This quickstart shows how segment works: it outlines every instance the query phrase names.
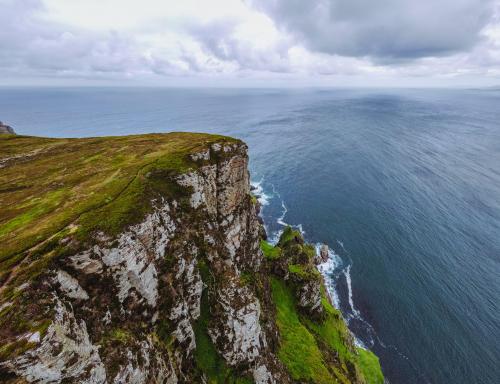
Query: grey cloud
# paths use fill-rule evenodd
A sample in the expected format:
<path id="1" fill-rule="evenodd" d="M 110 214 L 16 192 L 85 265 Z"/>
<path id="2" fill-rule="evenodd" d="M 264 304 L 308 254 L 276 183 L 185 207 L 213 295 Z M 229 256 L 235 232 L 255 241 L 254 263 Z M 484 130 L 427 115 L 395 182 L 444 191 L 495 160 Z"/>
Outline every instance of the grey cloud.
<path id="1" fill-rule="evenodd" d="M 96 32 L 48 21 L 42 17 L 45 10 L 41 0 L 0 0 L 0 11 L 2 15 L 2 28 L 0 28 L 0 78 L 10 76 L 74 77 L 85 78 L 116 78 L 125 77 L 132 73 L 148 73 L 164 75 L 178 75 L 180 68 L 159 55 L 154 55 L 149 52 L 131 35 L 114 31 Z"/>
<path id="2" fill-rule="evenodd" d="M 0 0 L 3 22 L 0 31 L 0 68 L 6 69 L 13 68 L 19 70 L 48 73 L 54 72 L 69 71 L 75 72 L 98 71 L 108 72 L 126 70 L 136 58 L 131 53 L 128 39 L 115 33 L 98 34 L 64 26 L 60 24 L 48 22 L 39 17 L 44 10 L 40 1 L 34 0 Z"/>
<path id="3" fill-rule="evenodd" d="M 182 26 L 177 28 L 179 40 L 175 49 L 169 50 L 146 43 L 139 39 L 150 33 L 160 32 L 169 27 L 161 24 L 159 20 L 151 22 L 155 27 L 146 26 L 145 35 L 141 30 L 125 31 L 92 31 L 47 20 L 43 16 L 46 11 L 41 0 L 0 0 L 0 11 L 2 15 L 2 28 L 0 28 L 0 80 L 14 76 L 21 77 L 32 76 L 66 78 L 71 77 L 86 79 L 110 79 L 146 76 L 152 75 L 181 77 L 193 74 L 223 73 L 229 66 L 235 70 L 245 69 L 271 71 L 288 71 L 287 63 L 280 59 L 281 51 L 264 52 L 257 50 L 249 43 L 240 41 L 232 36 L 239 21 L 220 19 L 207 24 L 200 25 L 188 19 L 182 20 Z M 184 44 L 184 38 L 200 46 L 205 55 L 198 54 L 192 45 Z"/>
<path id="4" fill-rule="evenodd" d="M 308 0 L 246 0 L 249 4 L 270 16 L 280 28 L 284 29 L 311 50 L 331 54 L 358 57 L 369 56 L 382 63 L 434 56 L 443 56 L 470 49 L 481 40 L 480 31 L 490 20 L 493 14 L 494 0 Z"/>
<path id="5" fill-rule="evenodd" d="M 192 24 L 186 25 L 186 32 L 199 43 L 207 54 L 214 57 L 219 60 L 227 62 L 234 63 L 240 69 L 258 71 L 260 70 L 272 72 L 287 73 L 291 71 L 288 52 L 291 45 L 289 41 L 283 40 L 274 45 L 270 48 L 258 48 L 251 42 L 241 40 L 235 37 L 235 30 L 238 25 L 237 20 L 220 19 L 204 24 Z"/>

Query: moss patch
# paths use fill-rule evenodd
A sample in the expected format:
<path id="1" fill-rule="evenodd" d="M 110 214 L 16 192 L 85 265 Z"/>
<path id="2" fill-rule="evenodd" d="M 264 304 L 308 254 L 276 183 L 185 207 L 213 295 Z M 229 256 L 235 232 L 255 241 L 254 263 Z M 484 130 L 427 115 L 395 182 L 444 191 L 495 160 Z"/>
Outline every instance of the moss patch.
<path id="1" fill-rule="evenodd" d="M 290 226 L 286 226 L 280 238 L 278 244 L 278 246 L 283 247 L 285 246 L 292 241 L 296 239 L 302 241 L 302 237 L 301 233 L 297 230 L 293 230 Z"/>
<path id="2" fill-rule="evenodd" d="M 358 363 L 367 384 L 384 384 L 384 377 L 380 365 L 378 357 L 372 352 L 361 348 L 357 348 L 358 356 Z"/>
<path id="3" fill-rule="evenodd" d="M 321 275 L 317 269 L 302 265 L 303 264 L 289 264 L 288 267 L 288 271 L 293 275 L 295 275 L 300 279 L 304 281 L 311 280 L 315 280 L 319 279 Z"/>
<path id="4" fill-rule="evenodd" d="M 260 245 L 260 247 L 265 257 L 270 260 L 278 259 L 281 255 L 281 249 L 277 246 L 275 247 L 266 241 L 265 240 L 261 240 Z"/>

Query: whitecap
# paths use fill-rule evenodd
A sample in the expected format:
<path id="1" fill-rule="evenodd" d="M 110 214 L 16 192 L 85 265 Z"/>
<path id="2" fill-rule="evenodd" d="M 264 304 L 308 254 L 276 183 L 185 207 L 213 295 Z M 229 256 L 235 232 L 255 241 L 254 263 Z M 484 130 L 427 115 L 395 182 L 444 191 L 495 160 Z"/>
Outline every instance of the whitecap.
<path id="1" fill-rule="evenodd" d="M 251 185 L 254 189 L 252 193 L 257 197 L 257 199 L 262 207 L 268 205 L 270 199 L 274 196 L 266 194 L 263 188 L 263 184 L 264 178 L 263 178 L 259 181 L 253 181 L 250 183 Z"/>
<path id="2" fill-rule="evenodd" d="M 334 307 L 338 309 L 340 308 L 339 296 L 336 290 L 336 284 L 334 275 L 336 270 L 342 265 L 342 259 L 332 250 L 328 248 L 328 258 L 325 262 L 320 264 L 317 266 L 324 279 L 327 291 L 332 300 Z M 322 243 L 318 243 L 315 247 L 316 247 L 316 253 L 319 254 Z"/>

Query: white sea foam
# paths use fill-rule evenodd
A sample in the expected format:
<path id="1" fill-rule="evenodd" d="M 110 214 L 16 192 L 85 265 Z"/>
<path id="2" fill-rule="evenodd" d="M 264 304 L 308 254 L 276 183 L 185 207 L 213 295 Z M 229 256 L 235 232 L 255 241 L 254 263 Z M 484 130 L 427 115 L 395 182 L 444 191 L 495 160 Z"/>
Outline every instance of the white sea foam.
<path id="1" fill-rule="evenodd" d="M 342 265 L 342 260 L 333 250 L 329 249 L 328 252 L 328 260 L 325 262 L 318 265 L 318 269 L 322 275 L 325 281 L 328 293 L 332 299 L 335 308 L 339 309 L 339 298 L 338 294 L 336 290 L 336 286 L 334 274 L 337 269 Z M 322 244 L 318 243 L 316 246 L 316 251 L 318 255 L 320 251 L 320 248 Z"/>
<path id="2" fill-rule="evenodd" d="M 284 219 L 288 211 L 288 210 L 283 200 L 281 202 L 282 208 L 282 212 L 281 216 L 277 219 L 277 223 L 280 225 L 285 227 L 288 226 L 298 230 L 304 237 L 305 233 L 302 224 L 298 224 L 296 225 L 285 222 Z M 283 231 L 280 231 L 280 235 L 281 233 Z M 279 196 L 279 194 L 276 195 Z"/>
<path id="3" fill-rule="evenodd" d="M 337 241 L 337 242 L 341 247 L 344 252 L 347 252 L 342 241 L 338 240 Z"/>
<path id="4" fill-rule="evenodd" d="M 355 308 L 353 300 L 352 289 L 352 284 L 351 277 L 350 273 L 351 265 L 348 265 L 343 271 L 346 278 L 347 285 L 348 291 L 348 299 L 350 307 L 354 317 L 358 318 L 358 319 L 362 320 L 362 318 L 360 312 Z"/>
<path id="5" fill-rule="evenodd" d="M 288 210 L 282 199 L 281 203 L 283 211 L 282 212 L 281 216 L 277 219 L 277 223 L 283 226 L 287 226 L 288 225 L 284 220 L 285 217 Z"/>
<path id="6" fill-rule="evenodd" d="M 269 204 L 269 200 L 273 197 L 264 192 L 263 185 L 262 185 L 264 180 L 263 178 L 259 181 L 255 181 L 251 182 L 252 187 L 254 187 L 254 189 L 253 194 L 257 196 L 258 196 L 257 199 L 261 205 L 261 206 L 265 206 Z"/>

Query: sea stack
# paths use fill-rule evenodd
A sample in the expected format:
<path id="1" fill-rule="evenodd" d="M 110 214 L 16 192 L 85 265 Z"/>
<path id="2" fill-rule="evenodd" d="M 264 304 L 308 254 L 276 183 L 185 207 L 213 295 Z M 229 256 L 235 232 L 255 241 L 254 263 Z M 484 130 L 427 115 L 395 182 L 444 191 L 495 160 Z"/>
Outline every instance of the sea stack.
<path id="1" fill-rule="evenodd" d="M 327 262 L 329 258 L 329 253 L 328 255 L 329 250 L 328 245 L 324 244 L 322 244 L 320 250 L 320 255 L 322 262 Z"/>

